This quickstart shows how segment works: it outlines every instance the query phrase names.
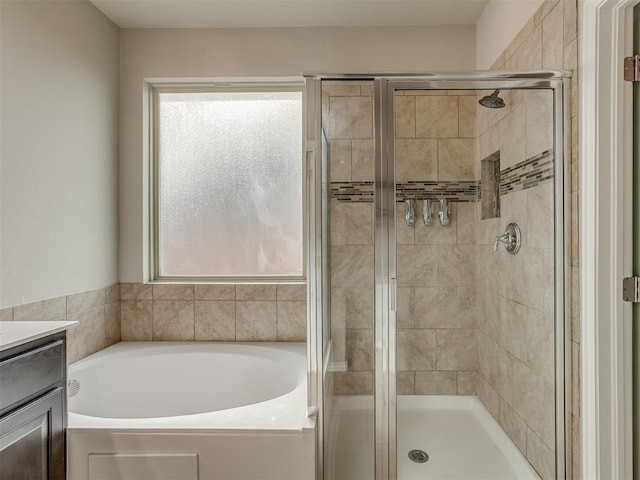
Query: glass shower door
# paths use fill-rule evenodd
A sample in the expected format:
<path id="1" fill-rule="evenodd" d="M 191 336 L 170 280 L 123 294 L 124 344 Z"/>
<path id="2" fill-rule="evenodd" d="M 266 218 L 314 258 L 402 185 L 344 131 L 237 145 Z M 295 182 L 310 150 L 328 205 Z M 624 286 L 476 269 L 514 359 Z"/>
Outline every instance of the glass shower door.
<path id="1" fill-rule="evenodd" d="M 374 143 L 373 81 L 322 81 L 322 131 L 326 139 L 328 187 L 326 194 L 328 221 L 328 281 L 329 304 L 326 309 L 330 319 L 329 358 L 325 384 L 324 453 L 324 475 L 326 479 L 345 480 L 374 479 L 374 260 L 373 217 Z"/>
<path id="2" fill-rule="evenodd" d="M 570 395 L 566 373 L 566 258 L 564 97 L 567 81 L 562 72 L 539 72 L 520 77 L 512 74 L 374 78 L 369 80 L 316 78 L 318 121 L 314 138 L 320 139 L 322 155 L 313 166 L 322 174 L 321 208 L 312 208 L 316 227 L 322 231 L 320 264 L 309 280 L 321 312 L 322 330 L 314 330 L 322 342 L 322 449 L 325 480 L 354 479 L 501 478 L 566 478 L 566 405 Z"/>
<path id="3" fill-rule="evenodd" d="M 409 82 L 390 83 L 388 97 L 393 103 L 393 121 L 390 127 L 393 143 L 395 220 L 396 312 L 395 370 L 397 479 L 437 478 L 556 478 L 556 388 L 564 388 L 563 384 L 556 385 L 555 274 L 556 262 L 554 156 L 554 92 L 551 88 L 513 89 L 508 83 L 488 85 L 480 90 L 450 82 L 447 89 L 422 88 Z M 504 235 L 509 224 L 517 224 L 518 240 Z"/>

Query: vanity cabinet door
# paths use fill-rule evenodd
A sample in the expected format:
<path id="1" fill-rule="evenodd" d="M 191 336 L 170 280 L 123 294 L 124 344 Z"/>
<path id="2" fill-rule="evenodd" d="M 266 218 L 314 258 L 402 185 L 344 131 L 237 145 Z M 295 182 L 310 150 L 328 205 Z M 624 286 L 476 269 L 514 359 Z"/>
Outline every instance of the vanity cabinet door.
<path id="1" fill-rule="evenodd" d="M 63 407 L 63 388 L 57 388 L 51 392 L 0 418 L 0 480 L 63 480 L 65 476 L 64 452 Z"/>

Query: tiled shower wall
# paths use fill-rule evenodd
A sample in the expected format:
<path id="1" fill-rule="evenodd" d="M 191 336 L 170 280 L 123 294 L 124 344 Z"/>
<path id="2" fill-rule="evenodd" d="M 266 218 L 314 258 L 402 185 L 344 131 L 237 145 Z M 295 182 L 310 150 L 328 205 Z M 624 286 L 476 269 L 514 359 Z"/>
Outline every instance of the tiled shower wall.
<path id="1" fill-rule="evenodd" d="M 452 222 L 442 227 L 436 219 L 432 226 L 421 223 L 422 205 L 418 200 L 416 212 L 419 221 L 411 228 L 404 223 L 403 204 L 398 203 L 398 390 L 400 394 L 470 394 L 476 392 L 475 277 L 475 228 L 476 204 L 467 202 L 451 204 Z M 340 367 L 333 377 L 335 394 L 373 394 L 373 200 L 366 187 L 373 181 L 373 99 L 370 85 L 330 83 L 323 87 L 323 123 L 329 146 L 329 176 L 331 181 L 351 184 L 330 199 L 332 365 Z M 397 145 L 397 180 L 400 185 L 409 182 L 457 182 L 474 180 L 476 95 L 468 91 L 405 91 L 398 94 L 396 115 Z"/>
<path id="2" fill-rule="evenodd" d="M 404 218 L 404 203 L 397 203 L 397 267 L 398 283 L 397 344 L 398 394 L 474 394 L 476 390 L 476 317 L 475 260 L 477 253 L 475 233 L 476 202 L 455 202 L 451 204 L 451 222 L 445 226 L 440 225 L 436 206 L 432 225 L 424 225 L 422 201 L 416 201 L 416 225 L 408 227 Z M 476 179 L 474 170 L 476 97 L 472 92 L 456 90 L 444 91 L 422 91 L 399 91 L 396 100 L 396 182 L 400 184 L 409 181 L 468 181 Z"/>
<path id="3" fill-rule="evenodd" d="M 0 310 L 0 321 L 25 321 L 29 320 L 52 321 L 78 321 L 80 325 L 68 331 L 68 341 L 67 360 L 69 364 L 120 341 L 121 337 L 120 324 L 120 288 L 117 284 L 110 287 L 80 293 L 7 308 Z"/>
<path id="4" fill-rule="evenodd" d="M 374 301 L 373 204 L 370 197 L 368 201 L 341 201 L 331 197 L 329 207 L 331 290 L 331 335 L 332 343 L 331 362 L 332 368 L 337 370 L 333 376 L 334 394 L 372 394 L 374 382 L 373 327 Z M 372 182 L 374 177 L 373 148 L 373 94 L 371 85 L 339 84 L 324 84 L 323 93 L 323 125 L 329 146 L 329 177 L 331 182 Z M 351 200 L 363 200 L 352 196 Z"/>
<path id="5" fill-rule="evenodd" d="M 534 187 L 510 192 L 500 196 L 500 218 L 480 220 L 478 230 L 478 277 L 480 310 L 478 327 L 479 397 L 521 451 L 544 478 L 552 478 L 555 445 L 554 358 L 554 304 L 553 183 L 550 178 Z M 480 109 L 478 113 L 478 161 L 497 150 L 501 151 L 501 169 L 512 167 L 549 149 L 553 141 L 552 123 L 553 101 L 550 91 L 504 91 L 507 107 L 498 110 Z M 510 222 L 516 222 L 522 230 L 522 245 L 517 255 L 510 255 L 502 246 L 494 253 L 494 240 Z"/>
<path id="6" fill-rule="evenodd" d="M 508 194 L 500 199 L 504 207 L 500 221 L 481 221 L 479 231 L 479 272 L 491 272 L 494 267 L 499 268 L 493 277 L 481 283 L 490 290 L 479 317 L 487 320 L 480 325 L 478 341 L 480 372 L 478 390 L 480 398 L 543 478 L 554 478 L 553 397 L 553 383 L 551 343 L 545 340 L 553 329 L 553 317 L 550 308 L 553 292 L 547 287 L 553 283 L 552 232 L 551 215 L 553 211 L 551 183 L 547 183 L 531 189 Z M 577 117 L 577 0 L 546 0 L 492 67 L 492 70 L 572 69 L 570 112 L 571 152 L 570 161 L 571 187 L 571 267 L 572 291 L 567 294 L 571 299 L 572 343 L 572 432 L 570 441 L 573 478 L 580 478 L 579 421 L 579 362 L 578 259 L 579 243 L 577 235 L 578 186 Z M 500 138 L 505 142 L 513 135 L 525 140 L 525 157 L 529 158 L 535 151 L 545 147 L 543 135 L 532 130 L 534 125 L 548 126 L 548 114 L 535 103 L 536 95 L 503 92 L 509 99 L 506 103 L 511 106 L 502 112 L 478 112 L 478 160 L 492 152 Z M 523 251 L 514 257 L 506 255 L 494 256 L 489 245 L 496 230 L 502 228 L 510 218 L 523 223 Z M 512 147 L 503 142 L 507 165 L 519 158 Z M 522 277 L 514 278 L 511 272 L 521 272 Z M 496 332 L 496 328 L 507 328 L 505 332 Z M 542 102 L 549 104 L 549 99 L 538 98 Z"/>

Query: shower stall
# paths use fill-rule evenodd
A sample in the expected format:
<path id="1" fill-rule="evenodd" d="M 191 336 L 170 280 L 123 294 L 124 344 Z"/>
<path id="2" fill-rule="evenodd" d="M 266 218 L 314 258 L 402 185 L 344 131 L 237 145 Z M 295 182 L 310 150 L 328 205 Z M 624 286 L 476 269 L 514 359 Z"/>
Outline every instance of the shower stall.
<path id="1" fill-rule="evenodd" d="M 318 416 L 318 477 L 329 480 L 568 478 L 570 444 L 565 411 L 569 401 L 567 347 L 567 228 L 566 122 L 568 74 L 559 70 L 542 72 L 361 76 L 318 75 L 306 77 L 309 336 L 309 406 Z"/>

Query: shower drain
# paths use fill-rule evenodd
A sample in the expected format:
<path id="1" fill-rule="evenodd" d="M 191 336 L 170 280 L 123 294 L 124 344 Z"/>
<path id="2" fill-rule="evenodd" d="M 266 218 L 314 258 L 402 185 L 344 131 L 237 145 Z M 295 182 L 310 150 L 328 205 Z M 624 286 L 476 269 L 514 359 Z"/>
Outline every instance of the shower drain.
<path id="1" fill-rule="evenodd" d="M 408 456 L 411 461 L 418 463 L 426 463 L 429 459 L 429 457 L 427 453 L 421 450 L 415 449 L 410 451 L 409 450 Z"/>

